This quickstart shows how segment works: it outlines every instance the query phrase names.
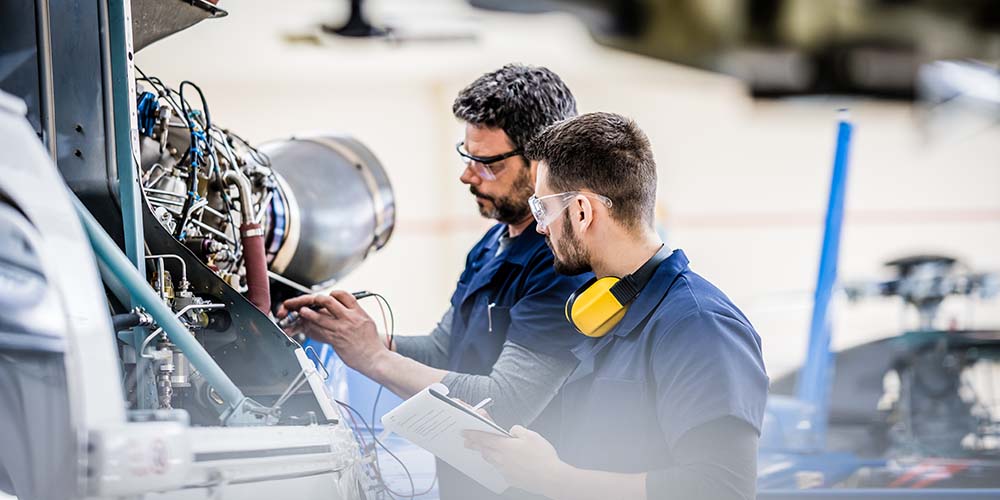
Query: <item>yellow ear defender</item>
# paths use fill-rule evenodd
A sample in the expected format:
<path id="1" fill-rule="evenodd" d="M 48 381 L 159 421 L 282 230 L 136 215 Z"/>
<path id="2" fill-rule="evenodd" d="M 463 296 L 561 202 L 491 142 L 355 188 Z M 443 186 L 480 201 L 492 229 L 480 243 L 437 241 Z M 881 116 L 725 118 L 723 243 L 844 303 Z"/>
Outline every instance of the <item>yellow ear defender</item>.
<path id="1" fill-rule="evenodd" d="M 565 305 L 565 317 L 574 325 L 579 332 L 589 337 L 601 337 L 605 335 L 619 323 L 626 313 L 628 306 L 636 297 L 651 278 L 660 264 L 669 257 L 671 251 L 664 245 L 645 263 L 637 271 L 620 279 L 615 277 L 594 278 L 583 285 L 569 297 Z"/>

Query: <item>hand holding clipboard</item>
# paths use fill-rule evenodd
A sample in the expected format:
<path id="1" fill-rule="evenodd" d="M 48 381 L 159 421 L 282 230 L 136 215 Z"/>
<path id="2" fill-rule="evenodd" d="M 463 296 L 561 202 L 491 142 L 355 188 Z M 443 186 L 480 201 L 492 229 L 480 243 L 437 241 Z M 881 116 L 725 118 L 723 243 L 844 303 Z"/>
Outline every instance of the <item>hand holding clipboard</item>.
<path id="1" fill-rule="evenodd" d="M 484 460 L 480 452 L 466 448 L 463 431 L 472 430 L 500 436 L 511 437 L 508 432 L 490 420 L 477 413 L 473 407 L 457 402 L 447 396 L 448 388 L 441 384 L 433 384 L 404 402 L 381 418 L 384 428 L 405 438 L 431 453 L 496 493 L 502 493 L 509 486 L 498 470 Z"/>

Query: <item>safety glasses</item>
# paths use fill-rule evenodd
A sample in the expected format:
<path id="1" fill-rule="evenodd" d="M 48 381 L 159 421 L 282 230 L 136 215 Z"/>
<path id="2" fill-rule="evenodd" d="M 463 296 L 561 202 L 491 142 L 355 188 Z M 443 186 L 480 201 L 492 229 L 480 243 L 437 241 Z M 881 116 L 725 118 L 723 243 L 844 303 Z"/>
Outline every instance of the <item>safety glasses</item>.
<path id="1" fill-rule="evenodd" d="M 496 180 L 496 176 L 502 171 L 504 165 L 493 165 L 513 156 L 521 155 L 524 152 L 520 148 L 501 154 L 485 157 L 476 156 L 468 153 L 464 146 L 464 140 L 456 144 L 456 150 L 462 159 L 466 168 L 472 168 L 474 173 L 482 179 L 490 181 Z"/>
<path id="2" fill-rule="evenodd" d="M 609 208 L 612 208 L 612 200 L 605 196 L 594 193 L 577 191 L 570 191 L 541 197 L 533 195 L 528 200 L 533 215 L 537 223 L 539 229 L 544 230 L 553 222 L 568 208 L 572 201 L 577 196 L 587 196 L 598 200 Z"/>

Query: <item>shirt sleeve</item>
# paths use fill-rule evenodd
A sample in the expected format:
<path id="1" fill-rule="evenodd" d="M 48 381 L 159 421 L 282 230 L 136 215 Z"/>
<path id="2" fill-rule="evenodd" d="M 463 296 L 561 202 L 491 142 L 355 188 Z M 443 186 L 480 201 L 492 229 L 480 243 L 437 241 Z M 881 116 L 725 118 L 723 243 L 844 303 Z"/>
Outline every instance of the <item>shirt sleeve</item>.
<path id="1" fill-rule="evenodd" d="M 673 450 L 676 466 L 646 473 L 647 500 L 752 500 L 756 494 L 758 435 L 755 429 L 741 420 L 731 417 L 724 417 L 698 426 L 682 436 Z"/>
<path id="2" fill-rule="evenodd" d="M 452 320 L 454 311 L 450 306 L 429 335 L 405 336 L 396 336 L 393 340 L 396 347 L 396 352 L 406 357 L 413 359 L 422 364 L 435 368 L 443 369 L 447 367 L 450 341 Z"/>
<path id="3" fill-rule="evenodd" d="M 449 394 L 473 405 L 488 397 L 493 398 L 493 404 L 487 410 L 496 422 L 506 428 L 516 425 L 530 425 L 541 413 L 553 398 L 575 367 L 577 362 L 534 352 L 513 342 L 507 340 L 489 375 L 479 375 L 448 373 L 441 382 L 449 388 Z"/>
<path id="4" fill-rule="evenodd" d="M 653 374 L 656 386 L 656 409 L 658 421 L 669 446 L 673 448 L 681 436 L 700 425 L 722 417 L 732 417 L 746 423 L 759 434 L 767 395 L 768 379 L 764 368 L 759 337 L 750 325 L 742 320 L 714 312 L 699 311 L 682 319 L 659 339 L 653 350 Z"/>
<path id="5" fill-rule="evenodd" d="M 557 274 L 554 269 L 551 253 L 545 257 L 535 261 L 522 296 L 509 310 L 509 325 L 507 331 L 507 339 L 515 342 L 531 350 L 554 357 L 576 360 L 570 351 L 586 337 L 582 337 L 565 317 L 565 304 L 570 295 L 588 280 L 586 276 L 568 276 Z"/>

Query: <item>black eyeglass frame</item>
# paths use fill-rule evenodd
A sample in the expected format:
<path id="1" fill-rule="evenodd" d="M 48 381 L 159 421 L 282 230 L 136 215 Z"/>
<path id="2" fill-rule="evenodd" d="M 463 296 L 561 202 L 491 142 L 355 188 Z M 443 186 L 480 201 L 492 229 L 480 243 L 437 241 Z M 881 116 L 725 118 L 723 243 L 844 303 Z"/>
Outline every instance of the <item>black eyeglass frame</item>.
<path id="1" fill-rule="evenodd" d="M 487 157 L 483 157 L 472 155 L 462 149 L 464 145 L 464 141 L 461 141 L 456 144 L 456 150 L 460 156 L 468 160 L 478 162 L 484 165 L 489 165 L 506 159 L 514 156 L 523 155 L 523 148 L 517 148 L 511 151 L 504 153 Z"/>

